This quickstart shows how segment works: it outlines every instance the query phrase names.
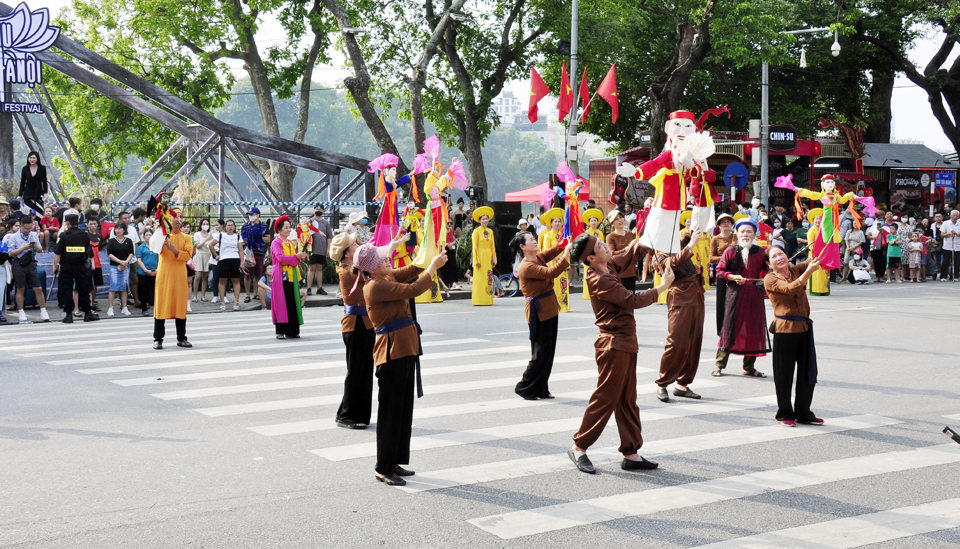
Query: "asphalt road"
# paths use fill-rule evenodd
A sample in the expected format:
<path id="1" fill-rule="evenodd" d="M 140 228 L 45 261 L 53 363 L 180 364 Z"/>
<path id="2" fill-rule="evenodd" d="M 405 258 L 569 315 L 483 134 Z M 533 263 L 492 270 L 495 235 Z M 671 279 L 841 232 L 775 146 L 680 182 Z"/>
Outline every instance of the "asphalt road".
<path id="1" fill-rule="evenodd" d="M 557 359 L 550 387 L 557 400 L 528 402 L 511 393 L 530 353 L 520 299 L 499 299 L 493 307 L 474 308 L 466 301 L 421 305 L 425 397 L 416 401 L 411 468 L 418 472 L 406 489 L 390 488 L 374 480 L 375 432 L 339 430 L 333 423 L 345 372 L 338 307 L 306 309 L 303 340 L 275 341 L 267 311 L 246 311 L 191 315 L 187 330 L 195 349 L 150 350 L 151 318 L 114 318 L 95 323 L 14 325 L 0 331 L 0 547 L 617 547 L 684 547 L 726 542 L 728 546 L 877 547 L 954 547 L 960 543 L 960 448 L 940 432 L 946 424 L 960 427 L 960 355 L 956 331 L 959 284 L 932 283 L 834 287 L 834 296 L 811 299 L 821 371 L 812 408 L 827 424 L 786 429 L 774 422 L 774 380 L 709 375 L 715 350 L 713 295 L 709 293 L 700 374 L 692 387 L 705 398 L 661 403 L 653 395 L 666 324 L 663 305 L 637 311 L 639 400 L 645 441 L 641 454 L 662 464 L 657 471 L 636 473 L 619 469 L 617 428 L 612 422 L 590 453 L 600 472 L 595 477 L 578 472 L 564 455 L 597 379 L 592 346 L 596 333 L 588 302 L 574 299 L 574 311 L 561 316 Z M 758 368 L 770 374 L 770 356 L 758 359 Z M 734 356 L 727 372 L 740 373 Z"/>

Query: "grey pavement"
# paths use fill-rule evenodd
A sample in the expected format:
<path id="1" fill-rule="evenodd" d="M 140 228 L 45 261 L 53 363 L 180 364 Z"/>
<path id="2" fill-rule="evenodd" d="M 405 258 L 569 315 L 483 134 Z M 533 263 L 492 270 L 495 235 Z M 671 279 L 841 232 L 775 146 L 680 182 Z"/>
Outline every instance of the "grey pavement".
<path id="1" fill-rule="evenodd" d="M 667 325 L 665 306 L 638 310 L 638 400 L 646 441 L 640 453 L 661 463 L 657 471 L 636 473 L 618 468 L 616 425 L 612 422 L 589 453 L 600 471 L 596 476 L 579 473 L 564 455 L 597 379 L 592 347 L 596 334 L 589 303 L 574 295 L 572 312 L 561 315 L 557 359 L 550 387 L 557 400 L 526 402 L 511 393 L 530 353 L 522 299 L 497 299 L 493 307 L 472 307 L 466 299 L 417 307 L 423 331 L 425 396 L 415 404 L 411 466 L 417 473 L 405 489 L 390 488 L 373 480 L 375 430 L 349 431 L 333 425 L 345 370 L 337 307 L 307 307 L 302 340 L 276 341 L 267 310 L 189 315 L 187 331 L 195 349 L 150 350 L 151 318 L 130 317 L 94 323 L 11 325 L 0 332 L 0 547 L 613 547 L 686 547 L 727 542 L 727 546 L 816 547 L 954 547 L 960 543 L 960 447 L 940 432 L 946 424 L 960 427 L 960 357 L 955 326 L 960 284 L 930 283 L 833 287 L 834 295 L 811 299 L 821 370 L 812 408 L 827 424 L 784 429 L 774 421 L 774 380 L 741 377 L 733 356 L 725 377 L 710 377 L 716 341 L 713 292 L 708 293 L 700 373 L 692 386 L 704 399 L 659 403 L 653 391 Z M 756 367 L 770 374 L 770 356 L 760 358 Z"/>

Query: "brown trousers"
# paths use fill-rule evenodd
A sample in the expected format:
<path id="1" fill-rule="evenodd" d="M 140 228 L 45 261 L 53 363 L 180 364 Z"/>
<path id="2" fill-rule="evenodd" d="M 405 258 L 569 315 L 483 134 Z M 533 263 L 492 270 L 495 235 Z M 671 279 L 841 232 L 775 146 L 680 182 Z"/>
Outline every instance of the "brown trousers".
<path id="1" fill-rule="evenodd" d="M 591 396 L 579 429 L 573 437 L 575 445 L 585 450 L 595 443 L 603 431 L 611 415 L 615 415 L 621 443 L 618 450 L 625 455 L 635 454 L 642 445 L 641 423 L 637 403 L 637 385 L 636 372 L 637 354 L 611 349 L 596 351 L 596 360 L 598 367 L 598 378 L 597 387 Z"/>
<path id="2" fill-rule="evenodd" d="M 674 382 L 686 386 L 693 382 L 698 369 L 703 333 L 703 325 L 705 312 L 703 301 L 698 303 L 679 306 L 671 306 L 668 312 L 668 334 L 660 366 L 660 376 L 656 383 L 659 387 L 665 387 Z"/>

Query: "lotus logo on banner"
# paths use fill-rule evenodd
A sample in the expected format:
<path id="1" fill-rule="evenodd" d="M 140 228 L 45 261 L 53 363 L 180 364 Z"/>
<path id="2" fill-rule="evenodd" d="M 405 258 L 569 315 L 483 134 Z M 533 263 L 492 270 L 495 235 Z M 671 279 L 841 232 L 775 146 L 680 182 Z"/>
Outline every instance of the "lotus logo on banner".
<path id="1" fill-rule="evenodd" d="M 42 65 L 34 54 L 45 50 L 52 46 L 60 34 L 60 27 L 49 26 L 50 18 L 48 9 L 44 7 L 32 13 L 25 3 L 21 3 L 7 16 L 0 19 L 0 84 L 0 102 L 3 112 L 29 112 L 42 113 L 42 105 L 29 103 L 10 103 L 6 97 L 5 83 L 33 86 L 42 82 Z"/>

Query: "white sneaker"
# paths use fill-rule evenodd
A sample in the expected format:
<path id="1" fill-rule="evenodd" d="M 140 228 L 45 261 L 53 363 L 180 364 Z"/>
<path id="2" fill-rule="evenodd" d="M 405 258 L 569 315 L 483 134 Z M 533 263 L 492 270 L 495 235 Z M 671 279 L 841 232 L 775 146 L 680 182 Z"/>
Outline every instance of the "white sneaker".
<path id="1" fill-rule="evenodd" d="M 109 307 L 107 312 L 107 316 L 109 317 L 113 317 L 114 315 L 114 311 L 113 307 Z"/>
<path id="2" fill-rule="evenodd" d="M 32 324 L 32 321 L 28 320 L 28 319 L 24 311 L 20 310 L 18 314 L 19 325 L 20 324 Z"/>
<path id="3" fill-rule="evenodd" d="M 214 296 L 210 301 L 212 303 L 217 303 L 219 302 L 219 298 L 218 296 Z"/>
<path id="4" fill-rule="evenodd" d="M 225 296 L 223 299 L 223 303 L 230 303 L 231 299 L 230 301 L 229 297 Z"/>
<path id="5" fill-rule="evenodd" d="M 190 302 L 188 300 L 187 307 L 187 312 L 192 312 L 192 310 Z"/>
<path id="6" fill-rule="evenodd" d="M 121 311 L 121 314 L 125 316 L 131 316 L 131 314 L 128 308 L 129 307 L 124 306 Z"/>
<path id="7" fill-rule="evenodd" d="M 42 321 L 49 321 L 50 317 L 46 308 L 41 308 L 40 311 L 40 316 Z"/>

